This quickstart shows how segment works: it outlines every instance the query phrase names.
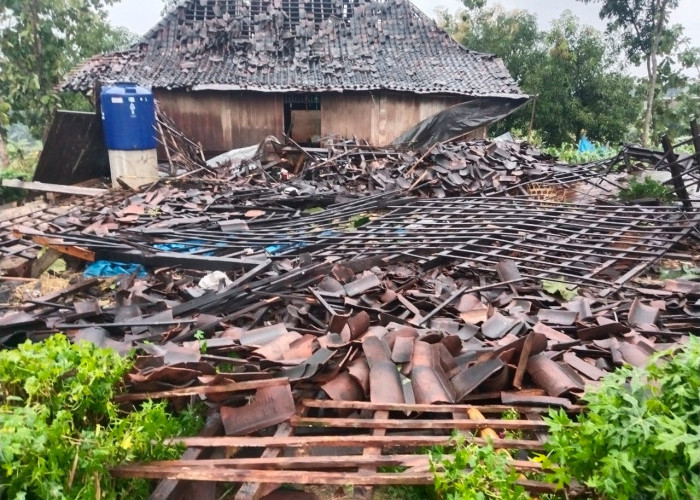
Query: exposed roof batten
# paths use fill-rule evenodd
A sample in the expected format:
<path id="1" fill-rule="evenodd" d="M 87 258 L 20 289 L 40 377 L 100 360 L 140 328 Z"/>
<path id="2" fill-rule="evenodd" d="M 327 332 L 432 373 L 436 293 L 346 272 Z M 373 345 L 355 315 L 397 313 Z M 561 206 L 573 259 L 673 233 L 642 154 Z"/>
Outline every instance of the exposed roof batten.
<path id="1" fill-rule="evenodd" d="M 64 90 L 90 91 L 96 80 L 104 81 L 129 80 L 159 88 L 214 89 L 294 92 L 388 90 L 425 94 L 438 93 L 472 96 L 496 96 L 522 98 L 522 93 L 499 58 L 467 50 L 436 25 L 434 21 L 406 0 L 369 1 L 361 0 L 189 0 L 182 3 L 167 15 L 135 45 L 129 51 L 97 56 L 85 62 L 70 74 L 62 85 Z"/>

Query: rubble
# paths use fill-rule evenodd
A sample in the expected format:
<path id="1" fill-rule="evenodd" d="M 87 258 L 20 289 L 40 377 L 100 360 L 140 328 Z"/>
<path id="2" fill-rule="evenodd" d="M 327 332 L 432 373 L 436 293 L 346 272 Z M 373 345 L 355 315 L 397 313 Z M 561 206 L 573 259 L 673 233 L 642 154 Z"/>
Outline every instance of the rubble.
<path id="1" fill-rule="evenodd" d="M 495 438 L 495 448 L 541 450 L 546 437 L 540 415 L 552 406 L 575 413 L 583 391 L 621 364 L 644 365 L 649 357 L 698 333 L 700 288 L 693 281 L 640 278 L 663 257 L 688 258 L 681 247 L 697 229 L 700 213 L 671 206 L 622 206 L 614 203 L 576 204 L 527 196 L 529 186 L 603 185 L 606 164 L 566 167 L 522 144 L 470 141 L 443 144 L 424 152 L 356 145 L 320 151 L 284 148 L 248 162 L 161 183 L 137 193 L 108 193 L 84 202 L 3 216 L 1 248 L 6 255 L 30 256 L 40 244 L 70 257 L 74 270 L 99 259 L 138 266 L 116 279 L 114 290 L 101 288 L 100 277 L 80 277 L 64 290 L 23 300 L 0 313 L 0 343 L 8 348 L 26 339 L 39 340 L 57 331 L 124 353 L 139 348 L 122 403 L 165 398 L 177 407 L 198 399 L 210 408 L 206 435 L 180 440 L 190 447 L 180 461 L 115 467 L 116 476 L 162 478 L 161 489 L 176 490 L 174 480 L 246 482 L 237 498 L 253 498 L 270 489 L 250 484 L 425 484 L 432 480 L 426 456 L 408 452 L 448 441 L 451 428 L 471 432 L 474 442 L 483 442 L 479 430 L 521 430 L 524 439 Z M 210 458 L 212 448 L 238 448 L 233 456 Z M 539 492 L 553 491 L 553 485 L 528 481 L 526 488 Z M 501 420 L 501 413 L 514 406 L 520 419 Z M 387 465 L 409 467 L 403 472 L 376 472 Z M 267 450 L 255 459 L 244 453 L 251 447 Z M 515 460 L 516 469 L 529 471 L 535 464 Z M 327 446 L 341 447 L 344 451 L 328 456 Z M 283 167 L 291 174 L 287 181 L 279 177 Z M 473 409 L 489 417 L 474 418 Z"/>

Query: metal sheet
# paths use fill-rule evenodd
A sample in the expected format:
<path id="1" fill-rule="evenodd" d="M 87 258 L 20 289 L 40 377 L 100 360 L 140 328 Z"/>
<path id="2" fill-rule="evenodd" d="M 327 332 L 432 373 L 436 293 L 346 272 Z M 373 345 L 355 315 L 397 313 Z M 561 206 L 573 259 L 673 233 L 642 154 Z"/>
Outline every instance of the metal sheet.
<path id="1" fill-rule="evenodd" d="M 44 142 L 33 180 L 46 183 L 69 185 L 92 179 L 110 177 L 109 159 L 102 132 L 102 121 L 96 113 L 86 113 L 73 111 L 57 110 Z"/>

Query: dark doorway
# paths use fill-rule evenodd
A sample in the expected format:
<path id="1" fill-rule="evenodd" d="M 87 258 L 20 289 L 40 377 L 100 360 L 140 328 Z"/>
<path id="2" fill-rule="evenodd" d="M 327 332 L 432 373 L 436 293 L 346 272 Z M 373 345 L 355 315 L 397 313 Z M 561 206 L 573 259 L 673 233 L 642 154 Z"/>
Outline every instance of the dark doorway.
<path id="1" fill-rule="evenodd" d="M 288 94 L 284 96 L 284 126 L 285 134 L 293 140 L 301 145 L 308 146 L 318 143 L 321 133 L 321 107 L 320 98 L 318 94 Z"/>

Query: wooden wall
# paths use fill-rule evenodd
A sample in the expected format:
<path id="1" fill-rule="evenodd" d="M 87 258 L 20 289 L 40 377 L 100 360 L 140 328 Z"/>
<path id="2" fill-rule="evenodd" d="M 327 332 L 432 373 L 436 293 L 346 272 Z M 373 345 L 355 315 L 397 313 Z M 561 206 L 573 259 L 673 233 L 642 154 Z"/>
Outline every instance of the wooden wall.
<path id="1" fill-rule="evenodd" d="M 420 121 L 451 106 L 468 100 L 468 98 L 456 96 L 441 96 L 406 94 L 381 92 L 383 93 L 355 92 L 351 93 L 323 94 L 321 101 L 321 124 L 323 136 L 336 134 L 343 137 L 355 136 L 359 139 L 367 139 L 371 144 L 379 146 L 386 145 Z"/>
<path id="2" fill-rule="evenodd" d="M 169 90 L 155 89 L 154 94 L 164 112 L 173 119 L 182 132 L 201 143 L 209 157 L 232 149 L 257 144 L 270 134 L 280 138 L 283 132 L 283 106 L 282 95 L 273 93 L 206 91 L 191 92 L 180 90 Z"/>
<path id="3" fill-rule="evenodd" d="M 201 143 L 209 156 L 235 148 L 248 146 L 259 143 L 268 135 L 280 137 L 284 131 L 283 95 L 279 93 L 209 91 L 190 92 L 182 90 L 172 90 L 156 89 L 154 93 L 163 111 L 170 116 L 184 133 Z M 382 92 L 321 93 L 321 135 L 365 139 L 374 145 L 385 145 L 418 122 L 448 107 L 469 99 L 457 96 L 437 96 Z"/>

